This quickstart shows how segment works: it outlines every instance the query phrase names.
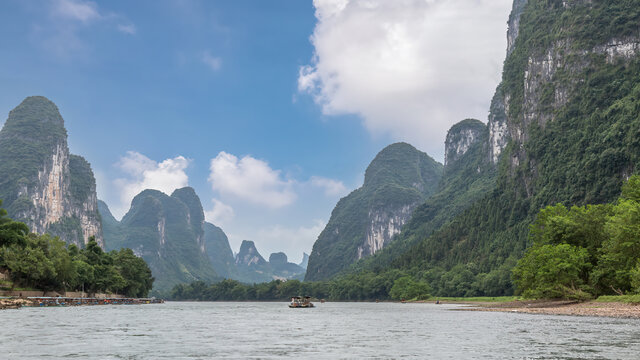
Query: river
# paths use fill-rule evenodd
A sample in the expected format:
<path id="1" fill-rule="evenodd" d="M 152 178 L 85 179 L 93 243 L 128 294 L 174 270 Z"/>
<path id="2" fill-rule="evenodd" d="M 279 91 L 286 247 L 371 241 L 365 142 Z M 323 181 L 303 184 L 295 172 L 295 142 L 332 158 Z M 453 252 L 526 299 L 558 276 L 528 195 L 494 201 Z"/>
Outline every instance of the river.
<path id="1" fill-rule="evenodd" d="M 329 359 L 346 358 L 493 359 L 640 359 L 640 320 L 587 317 L 553 316 L 512 313 L 457 311 L 462 305 L 375 303 L 324 303 L 312 309 L 289 309 L 286 303 L 209 303 L 169 302 L 156 305 L 89 306 L 79 307 L 27 308 L 0 311 L 0 359 L 21 359 L 93 358 L 98 359 L 158 359 L 261 358 L 270 359 L 299 357 Z"/>

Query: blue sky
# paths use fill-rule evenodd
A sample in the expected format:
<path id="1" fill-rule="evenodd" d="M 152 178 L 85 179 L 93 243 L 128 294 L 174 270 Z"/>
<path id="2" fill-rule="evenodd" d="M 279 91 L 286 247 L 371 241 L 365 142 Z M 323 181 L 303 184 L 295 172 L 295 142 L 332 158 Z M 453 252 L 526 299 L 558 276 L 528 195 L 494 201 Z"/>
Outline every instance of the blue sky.
<path id="1" fill-rule="evenodd" d="M 71 151 L 89 159 L 97 178 L 99 196 L 107 202 L 117 217 L 124 215 L 133 194 L 150 186 L 166 192 L 185 185 L 193 186 L 200 196 L 208 219 L 224 228 L 236 252 L 242 239 L 254 240 L 265 258 L 273 251 L 284 251 L 297 262 L 303 251 L 308 252 L 338 199 L 361 185 L 364 169 L 380 149 L 394 141 L 407 141 L 441 161 L 446 130 L 457 121 L 471 116 L 485 121 L 492 92 L 498 82 L 505 49 L 506 22 L 510 6 L 510 0 L 397 1 L 319 0 L 159 1 L 9 0 L 0 3 L 0 112 L 3 118 L 28 95 L 44 95 L 56 103 L 65 119 Z"/>

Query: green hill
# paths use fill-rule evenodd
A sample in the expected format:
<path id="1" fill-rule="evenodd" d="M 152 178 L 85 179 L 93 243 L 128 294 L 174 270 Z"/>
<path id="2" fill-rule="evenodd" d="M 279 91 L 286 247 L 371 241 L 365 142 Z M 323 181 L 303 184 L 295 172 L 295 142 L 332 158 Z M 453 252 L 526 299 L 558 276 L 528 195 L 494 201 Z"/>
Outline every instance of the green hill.
<path id="1" fill-rule="evenodd" d="M 329 278 L 359 260 L 375 253 L 392 242 L 393 237 L 410 217 L 414 209 L 436 191 L 438 183 L 442 175 L 443 166 L 424 153 L 405 143 L 396 143 L 387 147 L 380 152 L 367 168 L 363 186 L 340 200 L 334 209 L 327 225 L 314 244 L 309 260 L 305 280 L 320 280 Z"/>

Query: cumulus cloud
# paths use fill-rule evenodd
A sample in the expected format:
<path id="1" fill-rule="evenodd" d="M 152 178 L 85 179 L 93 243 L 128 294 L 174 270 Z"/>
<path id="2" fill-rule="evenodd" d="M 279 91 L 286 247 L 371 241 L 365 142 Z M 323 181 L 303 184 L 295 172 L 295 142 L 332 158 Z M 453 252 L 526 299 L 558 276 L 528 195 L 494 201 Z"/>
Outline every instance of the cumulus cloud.
<path id="1" fill-rule="evenodd" d="M 225 152 L 220 152 L 210 163 L 210 170 L 209 181 L 213 189 L 223 195 L 235 197 L 245 201 L 275 209 L 289 205 L 295 201 L 296 195 L 292 188 L 295 181 L 282 178 L 281 171 L 272 169 L 267 162 L 246 155 L 241 159 Z"/>
<path id="2" fill-rule="evenodd" d="M 311 40 L 314 47 L 314 54 L 310 64 L 299 68 L 298 91 L 312 95 L 325 115 L 356 114 L 361 117 L 367 129 L 374 134 L 390 134 L 393 138 L 410 141 L 437 156 L 441 154 L 446 130 L 454 123 L 468 117 L 485 118 L 492 93 L 499 81 L 501 65 L 506 49 L 506 23 L 512 0 L 314 0 L 317 22 Z"/>
<path id="3" fill-rule="evenodd" d="M 185 171 L 188 166 L 190 161 L 184 157 L 180 156 L 159 162 L 150 159 L 144 155 L 134 151 L 130 151 L 115 165 L 127 176 L 114 180 L 114 184 L 120 195 L 120 203 L 112 209 L 113 213 L 118 217 L 122 216 L 127 211 L 131 201 L 137 194 L 146 189 L 155 189 L 170 194 L 176 189 L 188 186 L 188 177 Z"/>
<path id="4" fill-rule="evenodd" d="M 90 1 L 72 0 L 57 0 L 53 2 L 52 12 L 54 16 L 58 16 L 67 19 L 76 20 L 85 23 L 98 19 L 102 17 L 98 10 L 96 3 Z"/>
<path id="5" fill-rule="evenodd" d="M 222 64 L 222 59 L 219 57 L 213 56 L 210 52 L 206 51 L 208 52 L 204 52 L 201 58 L 201 61 L 206 65 L 213 71 L 217 71 L 221 68 Z"/>
<path id="6" fill-rule="evenodd" d="M 205 218 L 210 222 L 218 226 L 223 226 L 233 219 L 235 215 L 233 208 L 217 199 L 212 199 L 213 207 L 210 211 L 205 211 Z"/>
<path id="7" fill-rule="evenodd" d="M 347 189 L 343 182 L 341 181 L 331 179 L 317 176 L 313 176 L 310 180 L 312 186 L 317 187 L 324 189 L 325 196 L 337 196 L 344 195 L 347 191 Z"/>

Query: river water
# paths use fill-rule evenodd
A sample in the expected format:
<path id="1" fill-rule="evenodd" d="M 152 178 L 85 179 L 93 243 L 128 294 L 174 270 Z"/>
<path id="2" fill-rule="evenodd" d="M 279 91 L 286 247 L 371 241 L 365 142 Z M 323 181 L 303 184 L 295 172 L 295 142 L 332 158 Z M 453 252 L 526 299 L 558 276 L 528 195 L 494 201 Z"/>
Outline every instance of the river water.
<path id="1" fill-rule="evenodd" d="M 462 305 L 375 303 L 324 303 L 312 309 L 289 309 L 286 303 L 204 303 L 170 302 L 156 305 L 98 306 L 43 308 L 27 308 L 0 311 L 0 359 L 55 359 L 59 358 L 132 359 L 294 358 L 384 358 L 458 359 L 640 359 L 640 320 L 587 317 L 553 316 L 512 313 L 457 311 Z"/>

